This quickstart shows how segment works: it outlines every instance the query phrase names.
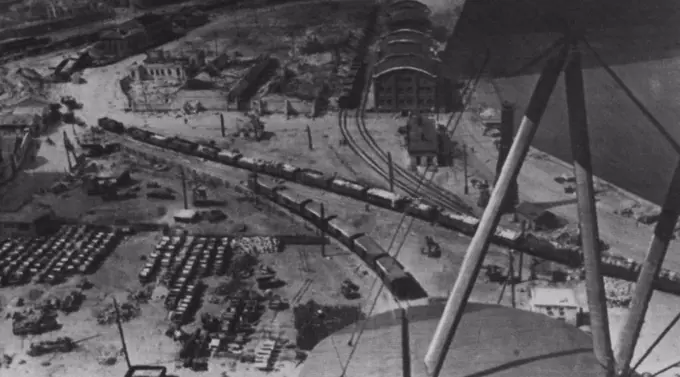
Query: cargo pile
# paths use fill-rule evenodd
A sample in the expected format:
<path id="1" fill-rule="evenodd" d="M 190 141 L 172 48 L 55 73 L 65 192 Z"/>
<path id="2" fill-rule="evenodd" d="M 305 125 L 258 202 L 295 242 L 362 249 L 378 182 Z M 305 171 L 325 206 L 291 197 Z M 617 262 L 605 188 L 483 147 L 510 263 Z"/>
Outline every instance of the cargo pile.
<path id="1" fill-rule="evenodd" d="M 112 324 L 116 322 L 116 313 L 115 306 L 111 303 L 99 310 L 96 314 L 97 323 L 101 325 L 108 325 Z M 121 304 L 119 308 L 120 318 L 121 322 L 126 322 L 137 317 L 141 314 L 141 309 L 137 305 L 127 302 Z"/>
<path id="2" fill-rule="evenodd" d="M 275 253 L 281 251 L 282 246 L 279 239 L 275 237 L 253 236 L 255 237 L 242 237 L 234 238 L 231 242 L 231 248 L 236 252 L 248 253 L 254 255 Z"/>
<path id="3" fill-rule="evenodd" d="M 632 300 L 633 284 L 628 282 L 608 277 L 604 277 L 604 281 L 607 303 L 608 307 L 621 308 L 628 308 Z"/>

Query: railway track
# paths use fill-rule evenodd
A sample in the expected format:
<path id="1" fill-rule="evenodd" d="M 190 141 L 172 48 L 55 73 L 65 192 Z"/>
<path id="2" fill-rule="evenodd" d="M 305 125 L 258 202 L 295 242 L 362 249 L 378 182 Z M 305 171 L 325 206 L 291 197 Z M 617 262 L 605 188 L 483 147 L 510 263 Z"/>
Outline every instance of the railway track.
<path id="1" fill-rule="evenodd" d="M 359 156 L 377 173 L 385 179 L 389 179 L 388 167 L 389 161 L 388 155 L 380 146 L 369 131 L 365 121 L 365 105 L 369 90 L 364 90 L 361 104 L 355 115 L 355 123 L 362 139 L 368 146 L 370 151 L 361 148 L 348 128 L 347 111 L 340 111 L 339 120 L 341 132 L 350 145 L 354 153 Z M 413 197 L 426 197 L 425 202 L 459 213 L 472 214 L 472 210 L 466 203 L 454 196 L 447 190 L 433 183 L 427 182 L 422 182 L 422 177 L 393 163 L 395 185 Z M 464 111 L 469 107 L 471 96 L 479 81 L 489 59 L 488 53 L 481 68 L 473 80 L 469 81 L 464 90 L 462 97 L 465 98 Z M 462 111 L 454 124 L 454 128 L 461 118 Z M 452 132 L 449 125 L 449 132 Z"/>

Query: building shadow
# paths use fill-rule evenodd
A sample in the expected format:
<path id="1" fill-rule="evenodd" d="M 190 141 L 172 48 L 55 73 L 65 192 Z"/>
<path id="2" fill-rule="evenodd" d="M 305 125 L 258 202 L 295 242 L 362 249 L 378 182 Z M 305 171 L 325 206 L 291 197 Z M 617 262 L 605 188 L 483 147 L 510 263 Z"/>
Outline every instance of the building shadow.
<path id="1" fill-rule="evenodd" d="M 37 156 L 34 161 L 31 162 L 25 165 L 24 170 L 28 171 L 36 169 L 48 163 L 49 161 L 48 159 L 43 156 Z"/>

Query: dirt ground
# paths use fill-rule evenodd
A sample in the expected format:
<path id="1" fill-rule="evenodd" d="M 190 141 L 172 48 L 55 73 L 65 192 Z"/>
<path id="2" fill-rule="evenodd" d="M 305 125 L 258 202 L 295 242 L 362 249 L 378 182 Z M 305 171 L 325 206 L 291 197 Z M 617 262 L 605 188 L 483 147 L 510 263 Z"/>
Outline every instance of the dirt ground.
<path id="1" fill-rule="evenodd" d="M 84 109 L 77 114 L 89 124 L 95 124 L 99 117 L 108 116 L 128 124 L 152 129 L 163 134 L 214 140 L 221 146 L 239 149 L 248 155 L 284 161 L 381 185 L 386 185 L 348 147 L 341 147 L 336 114 L 313 119 L 302 116 L 287 120 L 279 114 L 263 117 L 269 139 L 259 142 L 220 136 L 219 116 L 213 112 L 186 116 L 179 114 L 137 114 L 123 112 L 126 100 L 117 83 L 131 65 L 144 59 L 141 54 L 107 67 L 85 70 L 85 84 L 59 84 L 52 88 L 52 96 L 72 95 L 84 103 Z M 432 226 L 419 220 L 415 220 L 398 257 L 431 296 L 448 295 L 469 241 L 468 237 Z M 331 259 L 321 259 L 317 248 L 303 247 L 289 248 L 270 262 L 280 269 L 286 280 L 299 282 L 301 270 L 282 268 L 291 265 L 299 266 L 300 255 L 306 256 L 311 263 L 314 288 L 305 296 L 329 303 L 337 299 L 332 282 L 346 275 L 359 282 L 367 293 L 375 278 L 352 254 L 334 246 L 327 249 Z M 396 251 L 410 219 L 404 221 L 391 249 L 390 245 L 401 216 L 374 207 L 367 211 L 364 204 L 296 185 L 286 184 L 309 197 L 324 201 L 332 211 L 371 235 L 387 249 Z M 97 302 L 96 298 L 125 287 L 124 283 L 118 287 L 112 282 L 134 282 L 140 266 L 139 250 L 151 250 L 155 236 L 131 238 L 124 244 L 94 278 L 101 280 L 88 296 L 88 306 Z M 158 302 L 144 308 L 149 318 L 135 320 L 126 324 L 128 340 L 139 363 L 166 360 L 175 349 L 169 339 L 159 334 L 157 325 L 165 314 Z M 649 227 L 641 225 L 638 229 L 630 219 L 619 219 L 620 225 L 601 228 L 604 239 L 610 230 L 614 236 L 608 237 L 613 249 L 626 252 L 625 243 L 630 246 L 630 256 L 640 260 L 650 233 Z M 675 313 L 679 299 L 670 295 L 655 293 L 638 348 L 638 354 L 644 351 Z M 52 362 L 53 375 L 107 374 L 123 375 L 123 362 L 99 371 L 90 350 L 72 354 L 79 359 L 72 360 L 70 356 L 57 356 Z M 531 195 L 547 196 L 544 200 L 563 200 L 560 188 L 546 182 L 548 178 L 561 174 L 564 169 L 541 158 L 533 157 L 531 167 L 542 172 L 541 179 L 531 175 L 520 185 L 531 188 Z M 74 331 L 73 337 L 103 333 L 98 337 L 88 341 L 83 347 L 95 349 L 105 344 L 118 342 L 114 327 L 78 326 L 80 321 L 93 323 L 87 309 L 63 319 L 66 331 Z M 406 158 L 396 133 L 400 120 L 386 116 L 369 118 L 368 123 L 378 143 L 391 152 L 397 163 L 406 163 Z M 66 165 L 60 141 L 62 129 L 71 132 L 70 127 L 63 127 L 49 136 L 58 144 L 52 148 L 43 145 L 39 155 L 40 166 L 27 169 L 26 177 L 32 172 L 61 173 Z M 163 48 L 170 50 L 212 41 L 212 36 L 226 41 L 226 37 L 217 35 L 218 28 L 244 14 L 220 14 L 212 23 Z M 263 232 L 282 224 L 311 232 L 311 227 L 300 220 L 280 219 L 255 211 L 247 220 L 243 220 L 245 209 L 238 215 L 230 215 L 230 219 L 245 222 Z M 653 371 L 671 361 L 680 347 L 678 328 L 671 333 L 641 369 Z M 488 153 L 488 142 L 478 137 L 471 174 L 483 177 L 489 174 L 493 155 Z M 441 168 L 435 179 L 457 193 L 462 193 L 461 165 L 451 169 Z M 498 284 L 483 283 L 481 278 L 472 295 L 475 301 L 496 302 L 501 289 Z M 445 250 L 441 260 L 430 259 L 420 254 L 424 234 L 432 234 Z M 13 65 L 23 64 L 44 71 L 55 64 L 64 52 L 45 57 L 28 59 Z M 86 203 L 81 196 L 72 193 L 58 200 L 47 199 L 69 212 L 73 203 Z M 205 162 L 203 168 L 222 171 L 237 182 L 245 179 L 246 173 Z M 159 213 L 161 206 L 169 213 L 182 206 L 181 200 L 170 203 L 160 201 L 139 217 Z M 613 338 L 615 343 L 625 309 L 611 309 L 610 314 Z M 475 126 L 469 122 L 462 122 L 458 134 L 473 146 Z M 46 370 L 35 360 L 27 359 L 26 365 L 15 364 L 19 374 Z M 502 265 L 507 258 L 504 250 L 493 248 L 486 262 Z M 234 113 L 224 113 L 228 133 L 233 132 L 241 115 Z M 249 11 L 251 15 L 240 19 L 255 23 L 265 20 L 265 11 Z M 606 214 L 619 197 L 602 198 L 606 221 L 616 216 Z M 394 307 L 394 301 L 383 293 L 376 312 Z M 120 208 L 126 211 L 139 211 L 138 201 L 134 199 Z M 311 129 L 314 149 L 307 150 L 306 125 Z M 91 218 L 111 216 L 113 207 L 98 214 L 85 214 Z M 298 288 L 295 282 L 282 289 L 287 295 Z M 3 290 L 3 296 L 10 297 L 19 294 L 19 290 Z M 167 178 L 164 183 L 176 189 L 178 180 Z M 224 33 L 249 26 L 243 21 Z M 521 291 L 518 296 L 521 308 L 527 302 Z M 278 315 L 277 320 L 285 328 L 286 315 Z M 83 365 L 82 373 L 73 368 L 73 363 Z M 237 49 L 244 51 L 249 42 L 245 40 Z M 12 187 L 26 187 L 28 179 Z M 118 270 L 113 262 L 129 267 Z M 509 304 L 507 289 L 502 303 Z M 252 53 L 269 47 L 260 45 Z M 363 297 L 372 297 L 375 289 Z M 467 200 L 477 201 L 473 194 Z M 182 369 L 181 375 L 192 374 Z M 233 199 L 227 206 L 232 209 Z"/>
<path id="2" fill-rule="evenodd" d="M 97 325 L 90 311 L 113 294 L 123 302 L 128 292 L 139 290 L 137 275 L 144 263 L 140 258 L 150 252 L 161 235 L 157 233 L 141 233 L 126 239 L 98 271 L 90 277 L 95 287 L 86 292 L 87 300 L 79 312 L 58 318 L 65 327 L 58 331 L 24 339 L 11 335 L 11 321 L 3 321 L 0 327 L 4 353 L 15 356 L 15 360 L 8 371 L 19 373 L 43 373 L 55 376 L 65 375 L 123 375 L 124 367 L 122 359 L 113 367 L 103 367 L 96 363 L 96 355 L 102 350 L 119 344 L 116 327 Z M 274 291 L 291 300 L 306 278 L 313 279 L 310 288 L 301 299 L 303 303 L 310 299 L 327 304 L 365 305 L 370 295 L 369 287 L 375 278 L 372 274 L 359 274 L 361 262 L 355 255 L 330 244 L 325 250 L 330 258 L 321 257 L 319 246 L 299 246 L 291 245 L 279 254 L 270 254 L 262 256 L 262 262 L 273 267 L 287 285 Z M 94 223 L 110 223 L 122 219 L 144 222 L 158 221 L 172 223 L 168 216 L 183 206 L 181 197 L 171 201 L 157 201 L 138 198 L 112 202 L 102 202 L 98 197 L 88 197 L 79 186 L 59 195 L 43 194 L 38 200 L 53 207 L 61 216 Z M 314 234 L 303 222 L 291 220 L 281 209 L 272 211 L 273 205 L 252 203 L 232 189 L 211 189 L 208 197 L 226 201 L 226 208 L 229 218 L 222 223 L 211 225 L 204 223 L 200 226 L 202 231 L 220 233 L 236 224 L 246 224 L 246 234 Z M 135 363 L 165 364 L 173 371 L 177 346 L 162 334 L 167 327 L 166 315 L 161 302 L 152 302 L 142 307 L 143 316 L 125 324 L 127 341 Z M 94 338 L 84 341 L 78 351 L 69 354 L 31 358 L 25 355 L 29 342 L 45 339 L 53 339 L 59 336 L 69 336 L 76 340 L 93 336 Z M 135 161 L 132 176 L 135 184 L 141 186 L 142 197 L 149 181 L 179 192 L 181 184 L 176 173 L 152 171 L 149 165 Z M 7 304 L 13 297 L 23 296 L 36 289 L 58 295 L 73 288 L 72 283 L 53 287 L 31 285 L 2 289 L 0 302 Z M 295 332 L 292 326 L 292 314 L 289 310 L 278 315 L 274 322 L 270 312 L 262 323 L 276 327 L 293 340 Z M 340 283 L 349 277 L 361 287 L 363 299 L 351 302 L 341 297 L 339 291 Z M 128 168 L 129 159 L 119 154 L 107 159 L 106 165 L 114 165 L 120 169 Z M 211 370 L 226 370 L 225 363 L 216 361 Z M 279 368 L 281 373 L 288 373 L 290 366 L 284 364 Z M 250 374 L 245 366 L 240 366 L 239 373 Z M 302 258 L 309 270 L 300 271 Z M 50 366 L 40 365 L 49 358 Z M 188 375 L 185 370 L 180 375 Z"/>

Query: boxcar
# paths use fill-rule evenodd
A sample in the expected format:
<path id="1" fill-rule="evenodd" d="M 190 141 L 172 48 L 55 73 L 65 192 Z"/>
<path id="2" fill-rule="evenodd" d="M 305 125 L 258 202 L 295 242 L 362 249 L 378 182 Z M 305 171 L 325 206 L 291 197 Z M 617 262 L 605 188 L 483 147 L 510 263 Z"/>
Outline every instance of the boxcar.
<path id="1" fill-rule="evenodd" d="M 258 166 L 259 166 L 255 158 L 248 157 L 242 156 L 238 161 L 236 165 L 241 168 L 243 168 L 254 172 L 258 171 Z"/>
<path id="2" fill-rule="evenodd" d="M 309 169 L 303 169 L 299 174 L 300 182 L 307 185 L 324 189 L 329 189 L 329 178 L 327 177 L 321 172 Z"/>
<path id="3" fill-rule="evenodd" d="M 165 147 L 167 145 L 168 139 L 169 138 L 156 134 L 151 134 L 148 139 L 147 142 L 150 144 L 161 147 Z"/>
<path id="4" fill-rule="evenodd" d="M 237 162 L 242 155 L 239 153 L 227 150 L 220 150 L 217 154 L 217 161 L 221 162 L 228 165 L 237 165 Z"/>
<path id="5" fill-rule="evenodd" d="M 177 137 L 169 139 L 168 146 L 171 149 L 181 153 L 194 154 L 196 149 L 198 145 L 194 143 Z"/>
<path id="6" fill-rule="evenodd" d="M 441 210 L 438 214 L 437 218 L 437 222 L 448 229 L 456 230 L 461 231 L 467 234 L 474 233 L 479 223 L 479 219 L 475 217 L 467 215 L 455 213 L 451 211 L 447 210 Z"/>
<path id="7" fill-rule="evenodd" d="M 336 178 L 331 180 L 330 185 L 330 189 L 334 192 L 343 195 L 345 195 L 359 199 L 366 199 L 366 192 L 368 188 L 364 186 L 357 183 L 353 182 L 340 178 Z"/>
<path id="8" fill-rule="evenodd" d="M 151 132 L 143 130 L 139 128 L 135 127 L 129 127 L 127 130 L 127 134 L 133 138 L 134 139 L 141 141 L 146 142 L 148 139 L 152 134 Z"/>
<path id="9" fill-rule="evenodd" d="M 386 251 L 374 240 L 370 237 L 366 235 L 362 235 L 354 240 L 354 250 L 360 258 L 372 268 L 375 268 L 375 262 L 380 256 L 387 255 Z"/>
<path id="10" fill-rule="evenodd" d="M 272 181 L 267 179 L 263 179 L 260 177 L 257 181 L 257 185 L 255 188 L 255 192 L 259 194 L 263 195 L 275 201 L 276 195 L 276 191 L 278 187 L 276 183 Z"/>
<path id="11" fill-rule="evenodd" d="M 497 226 L 494 234 L 494 238 L 501 243 L 507 246 L 515 246 L 521 237 L 522 233 L 518 231 L 498 226 Z"/>
<path id="12" fill-rule="evenodd" d="M 282 178 L 293 181 L 296 179 L 296 174 L 300 169 L 292 165 L 286 163 L 276 162 L 267 162 L 264 167 L 264 171 L 268 174 L 273 176 Z"/>
<path id="13" fill-rule="evenodd" d="M 216 160 L 217 158 L 217 154 L 218 154 L 220 150 L 218 148 L 210 146 L 205 145 L 201 145 L 199 144 L 195 152 L 197 156 L 210 160 Z"/>
<path id="14" fill-rule="evenodd" d="M 276 202 L 294 212 L 295 213 L 302 215 L 304 207 L 311 200 L 300 195 L 291 190 L 281 190 L 277 193 Z"/>
<path id="15" fill-rule="evenodd" d="M 403 197 L 389 191 L 377 188 L 369 188 L 366 193 L 366 197 L 369 202 L 377 206 L 385 208 L 389 208 L 398 211 L 402 211 L 408 202 L 408 198 Z"/>
<path id="16" fill-rule="evenodd" d="M 353 240 L 363 234 L 357 232 L 353 226 L 340 219 L 336 217 L 328 221 L 328 225 L 326 230 L 330 235 L 338 240 L 347 246 L 347 247 L 352 248 Z"/>
<path id="17" fill-rule="evenodd" d="M 398 298 L 403 298 L 408 296 L 414 283 L 413 277 L 405 271 L 403 266 L 393 257 L 389 255 L 384 255 L 377 258 L 375 262 L 375 271 L 394 295 Z"/>
<path id="18" fill-rule="evenodd" d="M 288 180 L 294 181 L 297 179 L 297 175 L 300 170 L 301 169 L 297 167 L 287 163 L 281 163 L 280 166 L 280 176 Z"/>
<path id="19" fill-rule="evenodd" d="M 437 217 L 438 213 L 438 208 L 434 206 L 416 200 L 405 207 L 406 213 L 414 217 L 416 217 L 426 221 L 435 221 Z"/>

